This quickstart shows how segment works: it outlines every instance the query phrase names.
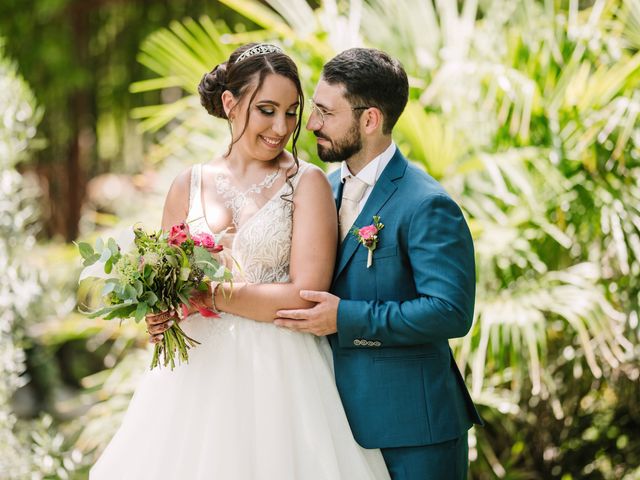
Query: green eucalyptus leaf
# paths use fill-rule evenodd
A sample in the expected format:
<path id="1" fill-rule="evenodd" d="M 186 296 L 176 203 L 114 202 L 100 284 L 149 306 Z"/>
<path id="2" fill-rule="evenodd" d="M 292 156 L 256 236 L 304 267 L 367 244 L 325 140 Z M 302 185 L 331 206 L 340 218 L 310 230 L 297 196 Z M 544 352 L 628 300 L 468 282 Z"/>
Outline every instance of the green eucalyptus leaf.
<path id="1" fill-rule="evenodd" d="M 103 262 L 103 263 L 108 261 L 111 257 L 111 255 L 112 255 L 110 250 L 105 248 L 105 249 L 102 250 L 100 258 L 100 261 Z"/>
<path id="2" fill-rule="evenodd" d="M 144 318 L 147 313 L 148 309 L 148 305 L 144 302 L 140 302 L 142 303 L 138 303 L 135 312 L 135 321 L 138 323 Z"/>
<path id="3" fill-rule="evenodd" d="M 136 280 L 133 285 L 137 293 L 137 297 L 138 296 L 142 295 L 144 286 L 142 282 L 138 280 Z"/>
<path id="4" fill-rule="evenodd" d="M 94 251 L 91 245 L 85 242 L 81 242 L 77 244 L 77 246 L 80 254 L 85 260 L 88 258 L 93 256 L 94 255 Z"/>
<path id="5" fill-rule="evenodd" d="M 96 253 L 95 253 L 91 256 L 86 258 L 83 263 L 83 266 L 89 266 L 94 264 L 100 259 L 100 255 Z"/>
<path id="6" fill-rule="evenodd" d="M 133 285 L 126 285 L 124 289 L 124 294 L 126 299 L 136 300 L 137 296 L 137 292 Z"/>
<path id="7" fill-rule="evenodd" d="M 149 306 L 153 306 L 158 302 L 158 298 L 154 292 L 148 291 L 142 295 L 141 300 L 148 304 Z"/>
<path id="8" fill-rule="evenodd" d="M 180 279 L 183 281 L 187 281 L 191 272 L 191 269 L 188 267 L 182 267 L 180 270 Z"/>
<path id="9" fill-rule="evenodd" d="M 108 247 L 111 252 L 114 256 L 118 254 L 119 253 L 119 249 L 117 244 L 115 240 L 113 238 L 109 238 L 107 244 Z"/>
<path id="10" fill-rule="evenodd" d="M 114 291 L 114 290 L 118 284 L 118 280 L 114 279 L 110 279 L 106 281 L 104 286 L 102 290 L 102 296 L 105 296 Z"/>

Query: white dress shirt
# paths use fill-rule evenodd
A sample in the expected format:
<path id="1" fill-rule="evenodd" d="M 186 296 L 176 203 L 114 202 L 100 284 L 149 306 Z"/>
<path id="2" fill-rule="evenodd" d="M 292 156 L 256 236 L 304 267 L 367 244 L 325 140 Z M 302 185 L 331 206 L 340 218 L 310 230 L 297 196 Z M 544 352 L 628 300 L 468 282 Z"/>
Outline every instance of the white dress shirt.
<path id="1" fill-rule="evenodd" d="M 370 186 L 365 191 L 362 198 L 359 203 L 359 212 L 361 212 L 373 189 L 376 182 L 385 168 L 388 164 L 395 153 L 397 148 L 394 142 L 392 141 L 389 147 L 383 152 L 371 161 L 355 176 L 359 179 Z M 345 161 L 341 162 L 341 182 L 344 183 L 345 179 L 352 175 Z"/>

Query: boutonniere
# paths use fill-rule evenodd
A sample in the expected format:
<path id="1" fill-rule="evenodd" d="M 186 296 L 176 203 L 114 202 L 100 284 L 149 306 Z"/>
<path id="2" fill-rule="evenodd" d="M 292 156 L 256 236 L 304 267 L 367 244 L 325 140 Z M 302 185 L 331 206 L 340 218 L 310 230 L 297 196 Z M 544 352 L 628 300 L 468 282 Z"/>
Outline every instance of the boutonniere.
<path id="1" fill-rule="evenodd" d="M 358 242 L 362 244 L 368 251 L 367 268 L 370 268 L 373 262 L 373 252 L 377 247 L 379 231 L 383 229 L 384 225 L 380 221 L 380 216 L 373 216 L 374 223 L 360 228 L 354 227 L 351 233 L 356 237 Z"/>

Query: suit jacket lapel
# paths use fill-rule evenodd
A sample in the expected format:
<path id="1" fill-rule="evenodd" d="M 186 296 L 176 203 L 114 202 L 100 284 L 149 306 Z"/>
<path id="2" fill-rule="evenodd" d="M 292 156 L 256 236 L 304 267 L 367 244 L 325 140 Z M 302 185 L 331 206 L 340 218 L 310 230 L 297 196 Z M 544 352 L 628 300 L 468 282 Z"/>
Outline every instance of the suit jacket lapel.
<path id="1" fill-rule="evenodd" d="M 394 181 L 403 176 L 407 166 L 407 161 L 397 148 L 396 152 L 383 172 L 375 184 L 373 190 L 363 208 L 354 223 L 357 227 L 362 227 L 373 223 L 373 216 L 379 213 L 382 208 L 397 189 Z M 339 247 L 337 265 L 334 274 L 334 280 L 337 278 L 357 249 L 359 243 L 354 235 L 348 234 L 346 238 Z M 334 197 L 338 189 L 340 195 L 337 200 L 341 199 L 342 185 L 338 177 L 339 188 L 334 190 Z M 384 219 L 380 220 L 384 223 Z"/>
<path id="2" fill-rule="evenodd" d="M 340 175 L 338 169 L 338 173 L 329 176 L 329 180 L 332 188 L 334 199 L 336 204 L 338 212 L 341 204 L 342 193 L 344 184 L 340 180 Z"/>

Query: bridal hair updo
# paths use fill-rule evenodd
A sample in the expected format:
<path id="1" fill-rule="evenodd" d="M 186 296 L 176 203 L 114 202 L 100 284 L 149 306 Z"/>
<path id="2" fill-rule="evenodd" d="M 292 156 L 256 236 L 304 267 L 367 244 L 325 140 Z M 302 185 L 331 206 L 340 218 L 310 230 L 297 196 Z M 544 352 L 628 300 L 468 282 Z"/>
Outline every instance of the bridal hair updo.
<path id="1" fill-rule="evenodd" d="M 250 107 L 257 93 L 263 85 L 264 79 L 268 74 L 278 74 L 291 80 L 296 87 L 299 101 L 297 120 L 292 139 L 292 153 L 295 159 L 297 172 L 298 162 L 296 144 L 301 129 L 304 100 L 303 92 L 297 67 L 291 58 L 283 52 L 280 48 L 267 44 L 250 43 L 237 48 L 230 56 L 228 60 L 218 65 L 209 72 L 203 75 L 198 87 L 201 103 L 208 113 L 216 117 L 228 120 L 222 101 L 222 95 L 225 90 L 229 90 L 239 102 L 248 92 L 252 90 L 248 105 Z M 247 128 L 251 109 L 247 108 L 244 129 L 229 146 L 228 154 Z"/>

